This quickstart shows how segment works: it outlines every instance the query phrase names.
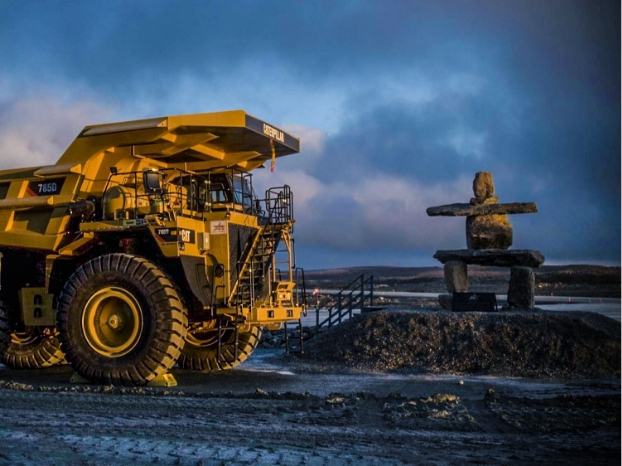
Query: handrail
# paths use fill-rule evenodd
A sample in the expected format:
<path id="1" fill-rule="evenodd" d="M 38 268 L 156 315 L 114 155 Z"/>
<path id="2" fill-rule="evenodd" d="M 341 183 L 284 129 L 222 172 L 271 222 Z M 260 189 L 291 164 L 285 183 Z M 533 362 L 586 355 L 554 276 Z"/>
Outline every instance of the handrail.
<path id="1" fill-rule="evenodd" d="M 325 298 L 324 299 L 317 307 L 321 307 L 326 303 L 330 301 L 333 297 L 338 295 L 350 288 L 352 285 L 363 278 L 364 278 L 364 274 L 362 274 L 356 278 L 346 285 L 342 287 L 342 289 L 335 295 L 329 296 Z M 363 282 L 365 283 L 369 280 L 372 279 L 372 285 L 373 283 L 373 275 Z"/>
<path id="2" fill-rule="evenodd" d="M 293 196 L 288 185 L 271 188 L 266 191 L 266 197 L 264 201 L 268 218 L 264 218 L 265 224 L 259 228 L 247 254 L 236 263 L 237 273 L 237 280 L 232 286 L 229 298 L 229 303 L 233 302 L 235 296 L 239 302 L 245 286 L 248 290 L 251 307 L 254 300 L 254 279 L 255 271 L 252 266 L 253 256 L 260 250 L 263 255 L 267 250 L 273 259 L 277 251 L 277 244 L 280 240 L 284 228 L 291 228 L 291 223 L 293 211 L 292 200 Z M 241 284 L 242 277 L 246 272 L 248 276 L 249 283 L 245 285 Z M 267 270 L 262 270 L 262 276 L 265 280 Z M 292 261 L 288 260 L 288 264 Z"/>
<path id="3" fill-rule="evenodd" d="M 294 281 L 296 285 L 295 305 L 303 307 L 305 316 L 306 316 L 307 312 L 307 297 L 306 286 L 305 273 L 303 268 L 297 267 L 295 270 L 295 277 Z M 301 276 L 302 287 L 297 286 L 300 283 L 299 276 L 299 272 Z"/>
<path id="4" fill-rule="evenodd" d="M 365 279 L 365 275 L 362 274 L 356 278 L 344 287 L 336 294 L 325 298 L 316 305 L 316 331 L 325 326 L 330 327 L 336 324 L 341 323 L 345 315 L 352 318 L 354 306 L 360 305 L 361 309 L 364 305 L 365 301 L 369 300 L 371 306 L 373 306 L 373 275 Z M 326 308 L 329 303 L 332 303 L 328 309 L 328 315 L 324 320 L 320 321 L 320 310 Z M 370 290 L 365 290 L 367 284 Z"/>
<path id="5" fill-rule="evenodd" d="M 232 168 L 226 171 L 212 175 L 211 171 L 200 175 L 180 168 L 158 168 L 157 172 L 177 181 L 171 184 L 175 187 L 173 192 L 168 192 L 163 189 L 160 194 L 148 193 L 139 194 L 139 184 L 142 180 L 144 170 L 138 170 L 123 172 L 115 171 L 109 175 L 102 193 L 102 200 L 113 182 L 113 178 L 121 176 L 131 176 L 133 180 L 134 199 L 145 198 L 150 199 L 157 195 L 164 201 L 169 201 L 173 198 L 180 203 L 170 207 L 175 216 L 188 217 L 200 217 L 204 220 L 206 212 L 211 212 L 213 204 L 210 193 L 222 190 L 229 193 L 226 200 L 223 204 L 223 208 L 239 210 L 257 215 L 260 211 L 256 207 L 260 203 L 254 193 L 252 183 L 252 175 Z M 212 176 L 221 175 L 228 177 L 230 181 L 226 184 L 216 182 L 212 182 Z M 134 218 L 138 218 L 138 205 L 135 201 L 132 210 Z M 242 189 L 236 188 L 236 182 L 239 178 Z M 114 181 L 115 185 L 123 186 L 127 184 Z M 183 187 L 187 187 L 187 193 L 184 193 Z M 235 195 L 240 194 L 239 200 Z M 198 193 L 202 187 L 202 194 Z"/>

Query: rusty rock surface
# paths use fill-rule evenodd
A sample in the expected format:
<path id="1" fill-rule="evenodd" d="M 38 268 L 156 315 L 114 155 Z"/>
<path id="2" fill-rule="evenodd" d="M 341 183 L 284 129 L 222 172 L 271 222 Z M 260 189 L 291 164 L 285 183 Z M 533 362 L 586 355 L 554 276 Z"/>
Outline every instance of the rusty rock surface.
<path id="1" fill-rule="evenodd" d="M 473 184 L 473 190 L 475 197 L 480 198 L 489 198 L 495 195 L 495 189 L 493 181 L 491 172 L 477 172 L 474 179 Z"/>
<path id="2" fill-rule="evenodd" d="M 483 215 L 481 216 L 468 216 L 466 222 L 466 230 L 467 248 L 476 250 L 487 249 L 507 249 L 513 244 L 513 230 L 511 224 L 509 223 L 507 215 Z"/>

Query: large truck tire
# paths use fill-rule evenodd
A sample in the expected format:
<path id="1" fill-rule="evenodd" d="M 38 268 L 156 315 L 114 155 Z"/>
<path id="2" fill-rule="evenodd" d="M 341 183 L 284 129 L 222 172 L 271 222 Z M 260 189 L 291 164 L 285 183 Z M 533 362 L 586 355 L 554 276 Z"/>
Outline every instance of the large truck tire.
<path id="1" fill-rule="evenodd" d="M 32 329 L 27 332 L 12 332 L 9 316 L 4 304 L 0 300 L 0 345 L 1 363 L 12 369 L 36 369 L 48 367 L 59 364 L 63 364 L 65 360 L 55 331 L 51 329 Z"/>
<path id="2" fill-rule="evenodd" d="M 4 303 L 0 300 L 0 354 L 3 355 L 10 342 L 10 325 L 8 313 L 5 309 Z"/>
<path id="3" fill-rule="evenodd" d="M 10 334 L 10 341 L 2 356 L 2 363 L 8 367 L 14 369 L 36 369 L 49 367 L 65 363 L 65 358 L 56 335 L 50 331 L 42 331 L 34 330 L 27 333 L 19 333 L 15 332 Z"/>
<path id="4" fill-rule="evenodd" d="M 167 373 L 174 365 L 184 345 L 188 325 L 187 312 L 179 295 L 170 279 L 153 263 L 141 257 L 115 253 L 98 257 L 79 267 L 66 284 L 58 300 L 57 321 L 61 346 L 71 367 L 81 376 L 95 383 L 119 385 L 143 385 L 158 376 Z"/>
<path id="5" fill-rule="evenodd" d="M 178 364 L 181 368 L 206 372 L 218 371 L 232 369 L 246 360 L 252 353 L 257 346 L 262 334 L 260 326 L 253 326 L 249 332 L 238 333 L 238 349 L 236 358 L 234 345 L 235 339 L 235 333 L 231 330 L 226 330 L 223 335 L 221 349 L 221 360 L 218 359 L 217 340 L 217 333 L 213 331 L 205 334 L 189 331 Z"/>

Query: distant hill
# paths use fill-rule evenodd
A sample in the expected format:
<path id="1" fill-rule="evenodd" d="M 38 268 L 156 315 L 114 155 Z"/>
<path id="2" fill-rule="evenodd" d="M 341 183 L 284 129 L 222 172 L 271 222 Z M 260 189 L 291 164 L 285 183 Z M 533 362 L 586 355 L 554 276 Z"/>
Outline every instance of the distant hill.
<path id="1" fill-rule="evenodd" d="M 424 275 L 442 276 L 443 272 L 442 266 L 434 267 L 403 267 L 381 266 L 361 266 L 358 267 L 327 269 L 305 271 L 306 277 L 319 279 L 353 277 L 354 278 L 362 274 L 385 278 L 411 278 Z"/>
<path id="2" fill-rule="evenodd" d="M 367 266 L 305 271 L 307 285 L 326 289 L 339 288 L 354 280 L 362 274 L 366 276 L 373 275 L 376 286 L 384 286 L 396 291 L 431 292 L 445 292 L 443 267 L 411 267 Z M 577 264 L 555 266 L 548 265 L 535 269 L 537 294 L 581 296 L 621 297 L 621 268 L 595 265 Z M 475 291 L 488 291 L 503 292 L 507 290 L 507 284 L 510 274 L 510 268 L 469 266 L 469 289 Z"/>
<path id="3" fill-rule="evenodd" d="M 378 278 L 412 278 L 426 276 L 443 276 L 443 267 L 440 265 L 435 267 L 405 267 L 383 266 L 363 266 L 344 268 L 309 270 L 305 270 L 306 277 L 312 279 L 343 278 L 350 277 L 355 278 L 362 274 L 369 275 L 373 275 Z M 545 265 L 535 270 L 537 274 L 554 273 L 577 274 L 585 274 L 599 276 L 619 276 L 621 271 L 621 267 L 606 266 L 583 264 L 570 264 L 557 266 Z M 469 265 L 469 273 L 498 275 L 509 274 L 510 268 L 479 266 Z"/>

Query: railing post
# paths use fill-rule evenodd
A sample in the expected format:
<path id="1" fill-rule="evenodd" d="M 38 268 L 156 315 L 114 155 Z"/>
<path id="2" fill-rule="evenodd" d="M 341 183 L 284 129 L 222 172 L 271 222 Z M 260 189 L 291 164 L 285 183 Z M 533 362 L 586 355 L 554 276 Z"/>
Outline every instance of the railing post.
<path id="1" fill-rule="evenodd" d="M 337 309 L 338 315 L 338 322 L 341 323 L 341 319 L 342 303 L 342 297 L 341 292 L 338 296 L 338 305 Z"/>
<path id="2" fill-rule="evenodd" d="M 352 318 L 353 316 L 353 301 L 354 299 L 352 295 L 350 295 L 350 297 L 348 305 L 348 310 L 349 318 Z"/>
<path id="3" fill-rule="evenodd" d="M 319 332 L 320 313 L 320 308 L 319 304 L 316 308 L 316 328 Z"/>
<path id="4" fill-rule="evenodd" d="M 365 293 L 365 278 L 363 274 L 361 277 L 361 285 L 360 298 L 361 312 L 364 305 Z"/>
<path id="5" fill-rule="evenodd" d="M 372 274 L 370 282 L 371 289 L 370 292 L 370 306 L 373 307 L 374 305 L 374 278 Z"/>
<path id="6" fill-rule="evenodd" d="M 326 307 L 328 315 L 325 319 L 320 320 L 320 310 L 325 303 L 330 302 L 326 300 L 316 304 L 316 331 L 319 331 L 320 326 L 326 324 L 327 327 L 342 323 L 344 317 L 353 317 L 353 312 L 356 305 L 360 305 L 361 311 L 364 306 L 367 296 L 365 292 L 365 285 L 369 283 L 371 287 L 369 297 L 371 301 L 371 305 L 373 305 L 373 275 L 366 279 L 363 273 L 345 286 L 335 295 L 330 299 L 331 307 Z M 344 302 L 344 292 L 349 292 L 345 297 L 349 301 Z"/>
<path id="7" fill-rule="evenodd" d="M 301 320 L 300 318 L 298 322 L 300 334 L 300 354 L 304 354 L 304 345 L 303 330 L 303 326 Z"/>

